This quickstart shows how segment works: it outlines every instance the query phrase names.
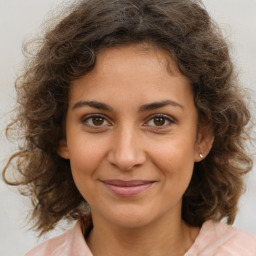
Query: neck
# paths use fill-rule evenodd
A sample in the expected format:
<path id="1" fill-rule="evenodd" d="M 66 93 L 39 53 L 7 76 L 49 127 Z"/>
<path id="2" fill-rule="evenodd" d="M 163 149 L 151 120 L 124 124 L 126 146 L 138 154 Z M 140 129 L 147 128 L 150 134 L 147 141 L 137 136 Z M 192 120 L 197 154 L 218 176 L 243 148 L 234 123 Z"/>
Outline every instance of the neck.
<path id="1" fill-rule="evenodd" d="M 157 221 L 147 226 L 136 228 L 128 228 L 118 227 L 108 222 L 103 221 L 104 223 L 98 221 L 94 222 L 94 227 L 89 236 L 87 242 L 94 256 L 115 256 L 119 255 L 134 256 L 150 256 L 154 255 L 161 256 L 173 256 L 184 255 L 186 252 L 192 245 L 199 232 L 199 228 L 193 228 L 188 226 L 180 219 L 175 221 Z"/>

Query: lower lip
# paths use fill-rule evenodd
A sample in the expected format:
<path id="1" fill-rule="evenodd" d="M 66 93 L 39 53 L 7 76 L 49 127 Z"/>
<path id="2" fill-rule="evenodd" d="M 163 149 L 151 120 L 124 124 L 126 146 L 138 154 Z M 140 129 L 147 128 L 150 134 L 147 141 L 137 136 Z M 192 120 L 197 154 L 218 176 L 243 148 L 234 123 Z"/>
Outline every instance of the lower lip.
<path id="1" fill-rule="evenodd" d="M 110 191 L 119 196 L 134 196 L 139 194 L 145 191 L 151 187 L 154 183 L 140 184 L 142 185 L 132 186 L 121 186 L 113 185 L 105 183 L 103 183 Z"/>

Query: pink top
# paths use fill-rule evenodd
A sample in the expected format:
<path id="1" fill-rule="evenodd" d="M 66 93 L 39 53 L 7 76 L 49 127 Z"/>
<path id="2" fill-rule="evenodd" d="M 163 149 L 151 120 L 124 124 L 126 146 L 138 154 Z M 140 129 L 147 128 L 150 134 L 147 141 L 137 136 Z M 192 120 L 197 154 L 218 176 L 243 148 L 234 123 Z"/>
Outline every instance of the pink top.
<path id="1" fill-rule="evenodd" d="M 211 221 L 206 221 L 203 225 L 197 238 L 192 246 L 184 256 L 256 256 L 256 236 L 240 229 L 238 229 L 222 223 Z M 81 230 L 79 222 L 77 222 L 73 228 L 65 233 L 55 238 L 49 240 L 36 247 L 24 256 L 93 256 L 87 245 Z"/>

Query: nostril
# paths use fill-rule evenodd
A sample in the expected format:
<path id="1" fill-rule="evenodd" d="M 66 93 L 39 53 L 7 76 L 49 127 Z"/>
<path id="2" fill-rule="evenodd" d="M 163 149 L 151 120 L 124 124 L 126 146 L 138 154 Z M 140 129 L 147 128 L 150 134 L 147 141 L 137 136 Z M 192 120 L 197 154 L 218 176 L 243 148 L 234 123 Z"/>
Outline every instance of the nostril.
<path id="1" fill-rule="evenodd" d="M 123 170 L 128 171 L 137 166 L 139 166 L 143 164 L 146 160 L 146 158 L 145 153 L 141 150 L 135 150 L 131 151 L 123 150 L 111 150 L 108 155 L 108 159 L 109 163 L 115 166 L 121 170 Z"/>

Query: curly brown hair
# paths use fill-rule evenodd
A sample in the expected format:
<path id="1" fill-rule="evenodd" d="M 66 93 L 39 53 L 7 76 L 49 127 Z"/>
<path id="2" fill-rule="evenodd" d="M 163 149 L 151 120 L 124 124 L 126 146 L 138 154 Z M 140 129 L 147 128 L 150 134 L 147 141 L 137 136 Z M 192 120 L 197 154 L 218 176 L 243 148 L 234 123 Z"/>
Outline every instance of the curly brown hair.
<path id="1" fill-rule="evenodd" d="M 85 208 L 87 204 L 75 186 L 72 176 L 69 161 L 60 157 L 57 153 L 59 141 L 65 137 L 64 123 L 67 110 L 70 86 L 73 81 L 83 76 L 94 68 L 99 50 L 120 45 L 147 43 L 166 50 L 175 60 L 181 72 L 190 79 L 193 88 L 195 104 L 199 115 L 199 124 L 210 124 L 215 139 L 211 151 L 205 160 L 195 164 L 192 180 L 183 197 L 182 218 L 191 226 L 201 226 L 203 222 L 209 219 L 219 220 L 226 217 L 229 224 L 233 222 L 236 214 L 238 201 L 244 187 L 243 175 L 252 168 L 252 160 L 246 153 L 246 141 L 249 137 L 247 130 L 250 114 L 235 77 L 227 43 L 200 1 L 192 0 L 82 0 L 70 7 L 62 20 L 47 30 L 34 55 L 28 55 L 27 64 L 22 75 L 16 81 L 18 109 L 17 116 L 7 128 L 7 135 L 21 135 L 22 143 L 18 152 L 12 155 L 3 172 L 3 176 L 6 183 L 20 186 L 22 193 L 30 196 L 34 207 L 32 217 L 36 220 L 35 226 L 42 234 L 54 228 L 61 219 L 82 219 L 85 225 L 91 225 L 91 216 Z M 13 163 L 20 176 L 14 182 L 7 179 L 7 171 Z"/>

